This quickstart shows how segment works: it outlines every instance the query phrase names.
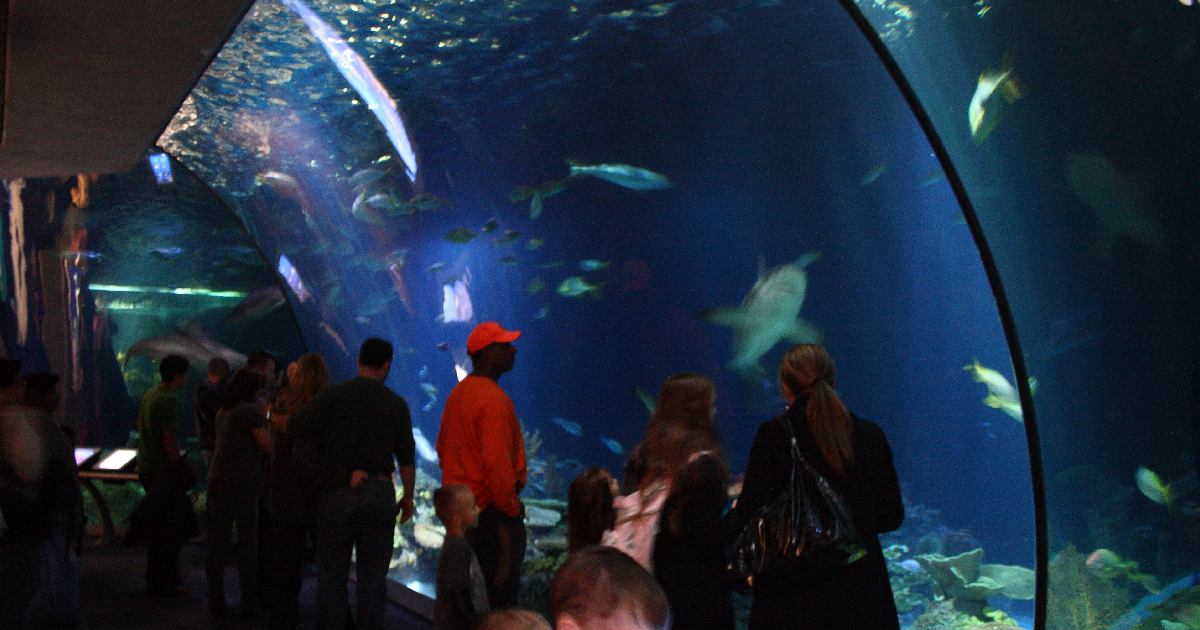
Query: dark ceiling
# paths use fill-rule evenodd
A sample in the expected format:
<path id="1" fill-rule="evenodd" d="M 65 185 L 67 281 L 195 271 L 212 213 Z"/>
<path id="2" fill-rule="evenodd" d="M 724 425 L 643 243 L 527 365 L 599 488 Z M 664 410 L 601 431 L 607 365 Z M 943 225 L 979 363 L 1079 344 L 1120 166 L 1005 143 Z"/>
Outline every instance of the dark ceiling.
<path id="1" fill-rule="evenodd" d="M 70 175 L 81 172 L 113 172 L 131 167 L 157 138 L 195 82 L 251 4 L 249 0 L 8 0 L 6 76 L 3 99 L 3 135 L 0 144 L 0 178 Z"/>

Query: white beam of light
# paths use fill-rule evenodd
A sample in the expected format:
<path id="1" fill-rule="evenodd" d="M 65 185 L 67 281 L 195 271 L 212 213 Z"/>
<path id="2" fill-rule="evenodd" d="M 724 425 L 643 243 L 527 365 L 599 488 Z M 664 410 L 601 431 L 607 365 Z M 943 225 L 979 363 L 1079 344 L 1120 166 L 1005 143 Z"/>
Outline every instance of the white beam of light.
<path id="1" fill-rule="evenodd" d="M 234 299 L 241 299 L 247 296 L 247 292 L 237 291 L 218 291 L 207 289 L 182 287 L 178 288 L 166 287 L 157 287 L 126 285 L 91 284 L 87 287 L 94 292 L 137 293 L 151 293 L 210 297 Z"/>
<path id="2" fill-rule="evenodd" d="M 418 168 L 416 156 L 393 98 L 367 65 L 364 59 L 353 50 L 344 39 L 300 0 L 280 0 L 283 4 L 293 10 L 305 23 L 311 32 L 321 44 L 339 71 L 368 105 L 370 109 L 385 128 L 387 135 L 406 167 L 406 174 L 411 182 L 415 182 Z"/>

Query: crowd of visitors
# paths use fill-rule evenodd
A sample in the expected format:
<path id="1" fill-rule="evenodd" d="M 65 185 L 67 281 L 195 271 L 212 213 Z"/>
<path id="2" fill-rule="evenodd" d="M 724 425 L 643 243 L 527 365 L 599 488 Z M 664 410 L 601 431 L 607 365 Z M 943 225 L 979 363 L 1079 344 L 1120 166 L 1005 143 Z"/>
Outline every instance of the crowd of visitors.
<path id="1" fill-rule="evenodd" d="M 865 552 L 837 566 L 793 563 L 752 576 L 750 628 L 897 628 L 897 619 L 877 534 L 900 527 L 904 512 L 888 442 L 879 426 L 851 414 L 834 389 L 834 361 L 820 345 L 799 344 L 785 353 L 778 380 L 786 412 L 758 426 L 740 493 L 722 452 L 716 421 L 716 387 L 710 378 L 693 372 L 670 376 L 661 387 L 642 439 L 630 454 L 619 481 L 604 468 L 589 467 L 570 484 L 567 500 L 568 554 L 548 589 L 548 618 L 517 607 L 526 542 L 522 493 L 527 479 L 526 452 L 514 402 L 498 383 L 515 365 L 519 333 L 488 321 L 475 327 L 466 340 L 473 367 L 446 399 L 436 446 L 443 484 L 433 495 L 434 510 L 446 529 L 438 566 L 434 628 L 733 629 L 731 548 L 764 511 L 792 491 L 800 454 L 846 503 Z M 385 340 L 371 337 L 359 349 L 357 376 L 334 386 L 323 358 L 309 353 L 290 364 L 279 383 L 274 356 L 257 352 L 226 381 L 229 364 L 214 358 L 196 392 L 196 431 L 207 467 L 207 600 L 214 617 L 233 615 L 225 598 L 224 566 L 236 543 L 240 618 L 268 621 L 271 628 L 296 628 L 303 560 L 311 539 L 317 567 L 316 625 L 320 628 L 382 628 L 395 526 L 414 517 L 415 444 L 408 404 L 384 384 L 392 367 L 393 347 Z M 20 363 L 0 361 L 0 628 L 69 627 L 78 619 L 78 585 L 72 549 L 82 533 L 82 505 L 71 434 L 54 423 L 57 376 L 20 374 Z M 198 482 L 180 447 L 180 391 L 189 367 L 187 359 L 171 354 L 159 361 L 160 383 L 145 394 L 139 407 L 137 473 L 146 495 L 132 516 L 127 541 L 146 546 L 146 596 L 180 596 L 179 547 L 198 533 L 189 495 Z M 355 606 L 349 604 L 347 580 L 353 558 L 357 581 Z"/>

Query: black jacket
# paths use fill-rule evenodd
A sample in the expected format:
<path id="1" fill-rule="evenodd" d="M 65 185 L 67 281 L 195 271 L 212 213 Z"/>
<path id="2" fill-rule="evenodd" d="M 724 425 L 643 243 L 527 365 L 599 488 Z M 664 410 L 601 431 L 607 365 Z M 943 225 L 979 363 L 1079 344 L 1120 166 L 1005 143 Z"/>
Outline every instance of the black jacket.
<path id="1" fill-rule="evenodd" d="M 750 628 L 876 629 L 899 628 L 885 563 L 878 540 L 878 533 L 897 529 L 903 521 L 904 513 L 899 485 L 887 439 L 881 428 L 872 422 L 853 416 L 853 462 L 844 479 L 835 475 L 818 451 L 804 418 L 807 398 L 800 398 L 783 415 L 760 425 L 749 456 L 742 494 L 732 515 L 734 533 L 740 531 L 760 507 L 770 501 L 786 488 L 791 469 L 790 445 L 784 421 L 790 422 L 803 455 L 847 501 L 868 550 L 868 556 L 851 565 L 813 575 L 802 574 L 765 576 L 755 582 Z"/>

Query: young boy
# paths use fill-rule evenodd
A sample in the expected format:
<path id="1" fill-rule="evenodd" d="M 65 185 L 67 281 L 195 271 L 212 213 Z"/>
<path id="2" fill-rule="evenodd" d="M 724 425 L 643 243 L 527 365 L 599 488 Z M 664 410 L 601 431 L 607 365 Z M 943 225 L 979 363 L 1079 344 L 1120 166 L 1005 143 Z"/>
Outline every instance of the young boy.
<path id="1" fill-rule="evenodd" d="M 436 583 L 436 598 L 432 624 L 436 630 L 471 630 L 489 610 L 486 586 L 481 568 L 474 553 L 464 537 L 465 532 L 478 522 L 479 512 L 474 496 L 469 486 L 462 484 L 450 484 L 436 490 L 433 497 L 436 514 L 447 529 L 440 555 Z"/>
<path id="2" fill-rule="evenodd" d="M 635 560 L 621 551 L 609 546 L 590 546 L 571 552 L 552 580 L 548 598 L 550 617 L 556 630 L 665 630 L 671 626 L 671 616 L 666 596 L 652 575 Z"/>

